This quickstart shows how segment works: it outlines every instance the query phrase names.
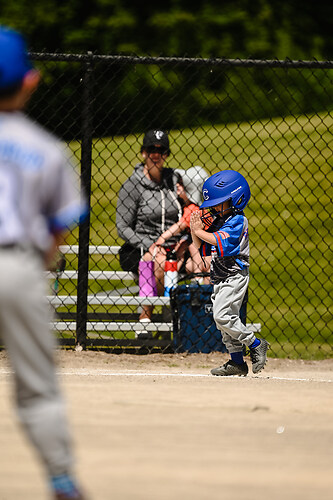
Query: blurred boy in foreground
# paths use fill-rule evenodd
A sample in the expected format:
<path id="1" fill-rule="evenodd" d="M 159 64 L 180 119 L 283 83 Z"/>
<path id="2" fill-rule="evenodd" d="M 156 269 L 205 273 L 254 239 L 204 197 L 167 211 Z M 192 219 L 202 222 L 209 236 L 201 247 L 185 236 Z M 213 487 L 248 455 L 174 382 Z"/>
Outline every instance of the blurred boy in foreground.
<path id="1" fill-rule="evenodd" d="M 84 499 L 72 475 L 73 459 L 65 410 L 55 371 L 54 356 L 54 338 L 49 329 L 49 317 L 46 296 L 45 270 L 53 260 L 58 247 L 71 227 L 78 222 L 86 210 L 80 203 L 79 194 L 71 169 L 58 141 L 21 112 L 37 87 L 41 76 L 32 66 L 28 58 L 24 41 L 19 34 L 5 27 L 0 27 L 0 251 L 0 333 L 6 347 L 14 371 L 15 393 L 18 416 L 31 442 L 35 447 L 46 469 L 53 499 Z"/>

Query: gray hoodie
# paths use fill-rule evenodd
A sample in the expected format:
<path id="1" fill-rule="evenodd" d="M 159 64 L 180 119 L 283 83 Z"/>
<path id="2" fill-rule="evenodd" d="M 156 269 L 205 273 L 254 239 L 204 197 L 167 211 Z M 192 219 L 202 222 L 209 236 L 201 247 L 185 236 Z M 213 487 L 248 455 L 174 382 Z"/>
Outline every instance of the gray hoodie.
<path id="1" fill-rule="evenodd" d="M 154 243 L 163 232 L 180 219 L 182 215 L 182 208 L 176 194 L 175 187 L 177 180 L 177 175 L 172 168 L 163 168 L 161 184 L 157 184 L 145 176 L 143 170 L 144 166 L 141 162 L 135 166 L 133 174 L 127 179 L 120 189 L 118 198 L 116 218 L 116 225 L 119 236 L 127 242 L 138 248 L 142 248 L 146 252 L 153 242 Z"/>

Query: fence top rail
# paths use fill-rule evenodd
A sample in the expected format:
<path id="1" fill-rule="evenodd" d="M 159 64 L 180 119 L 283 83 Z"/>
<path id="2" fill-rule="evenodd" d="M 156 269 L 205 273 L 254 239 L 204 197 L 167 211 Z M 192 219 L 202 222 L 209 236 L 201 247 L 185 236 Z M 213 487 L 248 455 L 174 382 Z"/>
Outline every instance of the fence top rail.
<path id="1" fill-rule="evenodd" d="M 175 65 L 179 66 L 183 65 L 210 66 L 243 67 L 297 68 L 320 68 L 322 69 L 333 68 L 333 60 L 321 61 L 315 60 L 293 60 L 287 59 L 283 60 L 237 59 L 214 58 L 167 57 L 137 56 L 115 55 L 104 55 L 94 54 L 88 51 L 86 54 L 73 54 L 38 52 L 30 52 L 29 57 L 34 60 L 47 61 L 61 61 L 87 63 L 100 62 L 120 64 L 167 65 Z"/>

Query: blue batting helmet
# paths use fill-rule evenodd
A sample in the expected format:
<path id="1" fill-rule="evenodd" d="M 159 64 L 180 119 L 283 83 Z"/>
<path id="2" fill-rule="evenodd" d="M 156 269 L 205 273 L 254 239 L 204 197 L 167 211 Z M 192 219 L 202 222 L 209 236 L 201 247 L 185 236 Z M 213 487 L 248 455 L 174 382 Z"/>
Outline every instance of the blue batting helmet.
<path id="1" fill-rule="evenodd" d="M 204 201 L 201 205 L 200 209 L 212 207 L 231 199 L 231 208 L 238 211 L 242 211 L 246 206 L 249 201 L 251 195 L 248 183 L 244 177 L 238 172 L 231 170 L 225 170 L 217 173 L 208 178 L 205 182 L 202 189 L 202 193 Z"/>

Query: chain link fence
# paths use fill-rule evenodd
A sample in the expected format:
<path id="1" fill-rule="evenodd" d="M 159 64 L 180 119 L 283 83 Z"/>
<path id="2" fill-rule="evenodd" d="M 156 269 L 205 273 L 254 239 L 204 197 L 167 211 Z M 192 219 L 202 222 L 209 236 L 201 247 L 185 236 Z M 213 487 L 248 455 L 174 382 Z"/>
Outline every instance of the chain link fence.
<path id="1" fill-rule="evenodd" d="M 31 54 L 44 76 L 43 82 L 30 104 L 29 113 L 61 137 L 69 146 L 73 163 L 80 169 L 82 185 L 91 204 L 90 219 L 71 235 L 66 251 L 66 269 L 52 276 L 50 282 L 50 300 L 56 308 L 56 327 L 61 345 L 138 352 L 171 352 L 182 349 L 191 351 L 179 337 L 180 319 L 170 313 L 170 299 L 162 295 L 146 298 L 139 295 L 138 274 L 121 268 L 118 253 L 125 240 L 119 237 L 116 225 L 116 210 L 118 195 L 122 185 L 131 175 L 136 164 L 142 161 L 141 150 L 144 133 L 151 129 L 168 130 L 171 153 L 165 161 L 165 166 L 186 171 L 194 166 L 203 166 L 209 176 L 219 170 L 232 169 L 241 172 L 250 184 L 252 196 L 247 209 L 251 250 L 250 281 L 246 321 L 271 343 L 271 355 L 283 357 L 319 358 L 332 356 L 332 198 L 333 62 L 180 59 L 85 55 Z M 188 292 L 197 286 L 199 294 L 210 286 L 202 282 L 207 278 L 189 276 L 184 270 L 182 284 Z M 203 325 L 204 331 L 193 341 L 197 351 L 223 350 L 223 346 L 204 343 L 207 327 Z M 193 316 L 201 310 L 201 321 L 207 321 L 209 310 L 200 298 L 188 303 Z M 145 304 L 155 305 L 151 321 L 145 324 L 138 321 Z M 195 319 L 191 327 L 194 332 L 202 331 Z"/>

